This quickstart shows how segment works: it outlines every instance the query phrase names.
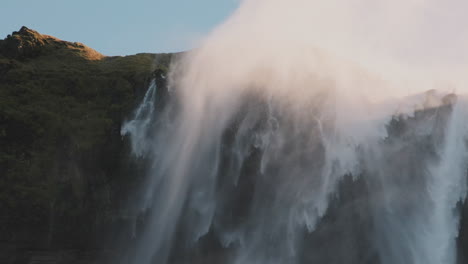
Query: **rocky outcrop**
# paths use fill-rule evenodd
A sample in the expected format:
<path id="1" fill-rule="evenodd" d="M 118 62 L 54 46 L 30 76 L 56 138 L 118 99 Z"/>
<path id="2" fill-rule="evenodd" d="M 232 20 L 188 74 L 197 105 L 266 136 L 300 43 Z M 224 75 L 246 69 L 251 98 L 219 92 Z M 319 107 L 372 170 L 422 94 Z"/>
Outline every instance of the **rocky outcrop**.
<path id="1" fill-rule="evenodd" d="M 33 57 L 39 55 L 41 51 L 48 41 L 47 37 L 44 37 L 35 31 L 29 29 L 23 26 L 18 32 L 14 32 L 5 39 L 0 41 L 0 51 L 2 55 L 11 58 L 16 58 Z"/>
<path id="2" fill-rule="evenodd" d="M 80 43 L 63 41 L 51 36 L 41 34 L 24 26 L 20 30 L 9 35 L 4 40 L 0 40 L 0 54 L 8 58 L 19 59 L 24 59 L 37 57 L 37 56 L 55 52 L 58 50 L 70 54 L 74 52 L 89 60 L 99 60 L 104 58 L 105 56 L 90 48 Z"/>
<path id="3" fill-rule="evenodd" d="M 64 41 L 23 27 L 0 42 L 0 263 L 74 263 L 70 258 L 87 260 L 79 263 L 89 263 L 97 253 L 112 250 L 107 241 L 118 241 L 121 233 L 115 231 L 130 232 L 128 214 L 125 210 L 131 190 L 138 185 L 141 168 L 136 160 L 129 158 L 128 143 L 120 136 L 120 128 L 123 121 L 130 113 L 154 76 L 162 83 L 161 73 L 166 73 L 172 54 L 140 54 L 123 57 L 107 57 L 82 44 Z"/>

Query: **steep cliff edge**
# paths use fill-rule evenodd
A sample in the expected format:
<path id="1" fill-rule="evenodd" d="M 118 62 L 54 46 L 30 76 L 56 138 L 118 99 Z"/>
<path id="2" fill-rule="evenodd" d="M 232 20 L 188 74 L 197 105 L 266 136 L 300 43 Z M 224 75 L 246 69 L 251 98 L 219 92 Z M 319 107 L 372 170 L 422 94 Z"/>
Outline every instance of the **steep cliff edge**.
<path id="1" fill-rule="evenodd" d="M 129 153 L 127 144 L 120 135 L 120 126 L 144 92 L 152 76 L 161 75 L 156 73 L 166 72 L 171 58 L 171 54 L 140 54 L 123 57 L 108 57 L 80 43 L 63 41 L 23 27 L 0 42 L 0 263 L 28 263 L 33 256 L 27 252 L 41 250 L 101 250 L 106 248 L 104 241 L 114 234 L 113 227 L 125 219 L 125 200 L 139 176 L 135 162 L 128 158 Z M 17 258 L 24 255 L 23 260 Z"/>

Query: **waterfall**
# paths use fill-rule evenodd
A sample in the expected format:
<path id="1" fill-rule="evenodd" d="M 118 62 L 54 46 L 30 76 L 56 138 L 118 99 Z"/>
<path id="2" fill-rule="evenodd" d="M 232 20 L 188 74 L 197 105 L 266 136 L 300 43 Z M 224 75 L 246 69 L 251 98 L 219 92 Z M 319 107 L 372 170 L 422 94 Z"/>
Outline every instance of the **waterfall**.
<path id="1" fill-rule="evenodd" d="M 148 131 L 154 116 L 155 108 L 154 103 L 155 105 L 156 91 L 157 89 L 155 80 L 152 80 L 146 93 L 141 103 L 136 110 L 132 119 L 128 122 L 124 124 L 121 130 L 121 135 L 125 135 L 130 134 L 131 136 L 132 149 L 135 155 L 139 157 L 143 156 L 149 151 L 148 146 L 149 148 L 150 135 L 148 135 Z"/>
<path id="2" fill-rule="evenodd" d="M 219 117 L 216 111 L 203 112 L 196 121 L 198 131 L 188 127 L 183 115 L 178 113 L 173 124 L 150 130 L 147 124 L 152 117 L 142 115 L 142 108 L 149 105 L 147 99 L 155 87 L 153 82 L 135 115 L 136 119 L 128 122 L 124 131 L 130 134 L 135 154 L 145 153 L 150 145 L 154 154 L 148 184 L 145 185 L 146 199 L 142 208 L 151 210 L 147 217 L 148 225 L 140 237 L 135 263 L 163 263 L 171 260 L 171 254 L 192 254 L 189 249 L 196 248 L 209 233 L 213 233 L 220 245 L 232 251 L 222 258 L 228 263 L 304 263 L 304 254 L 322 254 L 313 248 L 305 248 L 304 234 L 314 235 L 317 225 L 324 224 L 333 230 L 333 224 L 323 219 L 329 209 L 330 199 L 339 194 L 337 187 L 347 173 L 369 188 L 369 192 L 362 195 L 368 204 L 361 207 L 370 209 L 370 226 L 361 227 L 363 235 L 373 242 L 381 263 L 456 263 L 456 240 L 458 229 L 457 203 L 464 200 L 466 192 L 467 151 L 466 146 L 466 100 L 460 96 L 456 101 L 417 111 L 412 116 L 396 115 L 385 117 L 386 133 L 384 137 L 370 138 L 355 146 L 350 139 L 344 140 L 319 110 L 309 108 L 309 104 L 295 110 L 270 96 L 265 100 L 247 95 L 228 119 Z M 149 132 L 155 143 L 140 142 Z M 339 250 L 329 244 L 328 250 Z M 142 130 L 127 128 L 134 126 Z M 155 110 L 146 109 L 148 114 Z"/>
<path id="3" fill-rule="evenodd" d="M 232 263 L 237 264 L 312 263 L 457 264 L 457 239 L 459 228 L 459 203 L 464 202 L 466 194 L 468 100 L 460 91 L 467 83 L 457 74 L 461 68 L 435 57 L 439 67 L 429 67 L 423 63 L 434 58 L 420 58 L 418 48 L 401 46 L 409 41 L 408 29 L 424 31 L 431 23 L 423 24 L 428 15 L 419 13 L 434 8 L 432 1 L 384 1 L 354 0 L 344 3 L 337 0 L 323 1 L 245 0 L 233 15 L 202 42 L 200 47 L 183 55 L 173 63 L 167 87 L 157 87 L 154 80 L 133 118 L 122 127 L 122 134 L 129 134 L 134 155 L 146 157 L 151 162 L 141 201 L 137 202 L 144 215 L 142 231 L 138 234 L 133 264 L 165 263 Z M 158 105 L 158 91 L 171 89 L 163 107 Z M 361 5 L 374 8 L 368 20 L 363 17 Z M 403 6 L 408 8 L 398 16 L 386 16 Z M 401 54 L 406 52 L 412 55 L 400 61 Z M 372 34 L 362 34 L 361 28 L 370 29 Z M 389 39 L 385 29 L 391 30 L 393 38 Z M 450 82 L 439 81 L 434 73 Z"/>

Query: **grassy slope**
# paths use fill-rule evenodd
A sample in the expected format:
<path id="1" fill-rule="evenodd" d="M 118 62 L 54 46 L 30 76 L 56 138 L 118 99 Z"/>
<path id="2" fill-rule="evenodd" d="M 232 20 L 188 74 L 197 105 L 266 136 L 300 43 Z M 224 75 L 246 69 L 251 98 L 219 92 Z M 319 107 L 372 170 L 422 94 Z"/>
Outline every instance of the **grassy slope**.
<path id="1" fill-rule="evenodd" d="M 96 224 L 90 222 L 101 221 L 115 209 L 121 187 L 116 181 L 123 176 L 116 164 L 121 160 L 124 147 L 119 134 L 121 123 L 134 106 L 137 97 L 142 94 L 155 70 L 167 70 L 171 54 L 140 54 L 123 57 L 106 57 L 79 43 L 66 42 L 23 28 L 0 42 L 0 213 L 0 222 L 4 228 L 0 233 L 8 238 L 9 227 L 35 227 L 37 232 L 50 233 L 53 223 L 75 220 L 67 226 L 57 226 L 65 233 L 76 224 Z M 60 237 L 60 230 L 55 231 Z"/>

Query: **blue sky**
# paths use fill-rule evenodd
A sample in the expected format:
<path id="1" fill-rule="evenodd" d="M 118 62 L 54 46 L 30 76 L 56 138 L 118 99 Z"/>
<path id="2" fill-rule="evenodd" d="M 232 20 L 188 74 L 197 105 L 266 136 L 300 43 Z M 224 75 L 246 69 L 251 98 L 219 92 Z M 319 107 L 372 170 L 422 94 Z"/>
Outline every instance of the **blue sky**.
<path id="1" fill-rule="evenodd" d="M 81 42 L 106 55 L 127 55 L 142 52 L 169 52 L 185 50 L 193 46 L 193 42 L 209 32 L 231 14 L 238 5 L 239 0 L 79 0 L 2 0 L 0 11 L 0 38 L 4 38 L 24 25 L 41 33 L 55 36 L 64 40 Z"/>

